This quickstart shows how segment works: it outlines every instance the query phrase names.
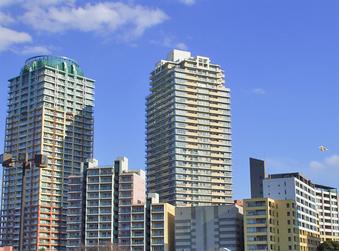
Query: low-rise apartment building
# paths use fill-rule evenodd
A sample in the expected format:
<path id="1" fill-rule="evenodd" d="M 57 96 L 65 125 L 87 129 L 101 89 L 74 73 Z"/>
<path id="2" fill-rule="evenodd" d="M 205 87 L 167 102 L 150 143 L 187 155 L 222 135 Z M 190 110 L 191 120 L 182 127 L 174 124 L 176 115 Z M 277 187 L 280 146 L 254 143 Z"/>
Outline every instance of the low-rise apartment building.
<path id="1" fill-rule="evenodd" d="M 119 246 L 122 250 L 131 251 L 169 251 L 174 250 L 174 223 L 175 207 L 167 203 L 159 203 L 159 194 L 149 194 L 146 202 L 145 183 L 145 172 L 142 170 L 128 170 L 128 161 L 126 157 L 121 157 L 114 161 L 114 165 L 104 166 L 99 166 L 97 160 L 89 160 L 82 164 L 82 175 L 71 176 L 69 180 L 68 206 L 67 222 L 68 220 L 67 237 L 67 250 L 74 251 L 84 246 L 87 248 L 106 247 L 112 244 Z"/>
<path id="2" fill-rule="evenodd" d="M 293 251 L 310 250 L 303 248 L 303 236 L 299 231 L 297 223 L 297 214 L 296 203 L 292 200 L 275 200 L 268 198 L 255 198 L 251 199 L 244 200 L 244 237 L 245 251 L 259 251 L 263 250 L 282 251 L 295 250 Z"/>
<path id="3" fill-rule="evenodd" d="M 193 250 L 198 251 L 209 251 L 222 250 L 243 251 L 243 210 L 241 206 L 230 204 L 227 205 L 184 207 L 177 207 L 175 214 L 175 251 L 189 251 Z"/>
<path id="4" fill-rule="evenodd" d="M 337 189 L 331 187 L 320 185 L 315 184 L 316 194 L 316 198 L 317 208 L 319 220 L 319 227 L 321 239 L 323 241 L 330 240 L 339 241 L 339 216 L 337 194 Z"/>

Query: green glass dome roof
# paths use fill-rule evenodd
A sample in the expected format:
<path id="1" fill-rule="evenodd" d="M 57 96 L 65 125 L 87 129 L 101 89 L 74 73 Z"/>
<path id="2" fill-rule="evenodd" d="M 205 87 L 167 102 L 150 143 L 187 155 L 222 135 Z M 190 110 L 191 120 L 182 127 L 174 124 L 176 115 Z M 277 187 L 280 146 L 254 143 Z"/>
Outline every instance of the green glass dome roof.
<path id="1" fill-rule="evenodd" d="M 47 55 L 40 55 L 42 56 L 37 56 L 29 58 L 25 61 L 25 64 L 22 70 L 24 72 L 31 70 L 35 70 L 42 67 L 46 66 L 50 67 L 73 74 L 83 76 L 83 71 L 80 67 L 78 63 L 76 61 L 66 57 L 55 56 Z"/>

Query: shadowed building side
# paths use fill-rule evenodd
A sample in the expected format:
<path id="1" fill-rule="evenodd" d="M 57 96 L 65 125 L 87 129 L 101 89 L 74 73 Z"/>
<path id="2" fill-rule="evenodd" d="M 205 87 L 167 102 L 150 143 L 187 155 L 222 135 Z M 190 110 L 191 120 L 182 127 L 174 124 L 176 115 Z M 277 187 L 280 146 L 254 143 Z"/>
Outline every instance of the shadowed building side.
<path id="1" fill-rule="evenodd" d="M 48 166 L 43 169 L 34 167 L 27 169 L 26 174 L 24 221 L 24 241 L 22 250 L 66 250 L 66 217 L 68 189 L 68 176 L 80 173 L 81 162 L 92 157 L 93 147 L 93 117 L 94 95 L 94 80 L 85 77 L 82 70 L 76 62 L 68 58 L 51 56 L 39 56 L 28 59 L 20 73 L 20 75 L 9 80 L 8 108 L 6 122 L 5 152 L 12 154 L 16 159 L 19 153 L 27 153 L 30 159 L 36 154 L 44 154 L 48 156 Z M 16 251 L 19 245 L 21 195 L 22 181 L 22 166 L 17 164 L 14 168 L 3 168 L 2 204 L 1 209 L 1 244 L 13 246 Z"/>
<path id="2" fill-rule="evenodd" d="M 251 158 L 249 159 L 250 163 L 250 173 L 251 193 L 251 198 L 263 198 L 263 181 L 266 177 L 265 162 L 262 160 Z"/>

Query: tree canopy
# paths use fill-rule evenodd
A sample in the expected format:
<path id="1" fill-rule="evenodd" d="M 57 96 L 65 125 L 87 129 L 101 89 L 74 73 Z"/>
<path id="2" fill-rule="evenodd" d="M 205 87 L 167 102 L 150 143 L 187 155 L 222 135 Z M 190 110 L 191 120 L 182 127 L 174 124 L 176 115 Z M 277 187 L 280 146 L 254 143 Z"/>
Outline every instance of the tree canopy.
<path id="1" fill-rule="evenodd" d="M 317 250 L 320 251 L 339 251 L 339 242 L 333 241 L 326 241 L 324 242 L 319 245 Z"/>

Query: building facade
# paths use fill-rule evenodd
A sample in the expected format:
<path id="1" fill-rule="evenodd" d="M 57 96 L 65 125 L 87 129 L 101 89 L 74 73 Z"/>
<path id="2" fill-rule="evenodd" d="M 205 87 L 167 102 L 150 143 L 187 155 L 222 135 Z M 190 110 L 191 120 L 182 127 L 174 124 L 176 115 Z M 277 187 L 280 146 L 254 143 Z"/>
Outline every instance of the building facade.
<path id="1" fill-rule="evenodd" d="M 266 177 L 265 161 L 257 159 L 251 158 L 250 159 L 250 173 L 251 193 L 251 198 L 262 198 L 263 196 L 263 181 Z"/>
<path id="2" fill-rule="evenodd" d="M 174 236 L 175 230 L 174 226 L 175 220 L 175 207 L 168 203 L 161 203 L 160 204 L 158 200 L 148 205 L 149 211 L 148 215 L 150 216 L 147 223 L 150 227 L 148 237 L 149 235 L 149 250 L 146 245 L 146 250 L 155 251 L 171 251 L 175 249 L 174 242 Z"/>
<path id="3" fill-rule="evenodd" d="M 130 241 L 130 245 L 126 245 L 124 250 L 135 251 L 169 251 L 174 250 L 174 225 L 175 207 L 167 203 L 159 203 L 159 194 L 148 194 L 147 202 L 143 204 L 136 204 L 132 205 L 130 217 L 124 223 L 129 225 L 129 230 L 124 237 L 128 236 Z M 125 246 L 119 245 L 121 247 Z"/>
<path id="4" fill-rule="evenodd" d="M 219 206 L 207 206 L 185 207 L 176 207 L 175 218 L 175 251 L 189 251 L 193 250 L 200 251 L 207 251 L 224 250 L 223 247 L 233 251 L 243 251 L 243 208 L 236 205 L 221 205 Z"/>
<path id="5" fill-rule="evenodd" d="M 121 246 L 130 246 L 130 227 L 123 224 L 126 220 L 125 217 L 130 218 L 132 204 L 143 204 L 145 201 L 145 173 L 141 170 L 136 171 L 132 170 L 128 171 L 128 159 L 125 157 L 119 157 L 114 161 L 113 165 L 103 166 L 99 166 L 97 160 L 89 159 L 83 165 L 83 171 L 82 175 L 74 176 L 70 176 L 69 207 L 67 218 L 68 222 L 67 235 L 67 250 L 78 250 L 79 247 L 84 246 L 87 248 L 103 246 L 107 246 L 111 244 L 117 244 L 121 242 Z M 128 243 L 124 242 L 125 231 L 128 227 Z"/>
<path id="6" fill-rule="evenodd" d="M 292 200 L 275 200 L 268 198 L 252 198 L 244 201 L 244 239 L 245 251 L 256 251 L 263 250 L 276 251 L 299 250 L 297 251 L 306 250 L 317 250 L 315 249 L 309 249 L 309 245 L 304 243 L 303 235 L 299 234 L 299 230 L 297 224 L 297 208 L 296 203 Z"/>
<path id="7" fill-rule="evenodd" d="M 299 173 L 286 173 L 280 174 L 269 175 L 263 182 L 264 198 L 271 198 L 277 200 L 293 200 L 296 204 L 297 216 L 296 225 L 298 228 L 301 240 L 300 239 L 301 250 L 315 250 L 320 242 L 320 234 L 318 213 L 318 209 L 316 199 L 316 188 L 314 184 Z"/>
<path id="8" fill-rule="evenodd" d="M 339 214 L 338 206 L 337 193 L 337 189 L 331 187 L 320 185 L 315 184 L 316 194 L 316 199 L 319 221 L 319 227 L 321 239 L 323 241 L 330 240 L 335 241 L 339 241 L 339 218 L 338 214 Z"/>
<path id="9" fill-rule="evenodd" d="M 9 79 L 8 113 L 6 121 L 5 152 L 12 154 L 16 159 L 19 153 L 28 153 L 29 158 L 33 158 L 35 154 L 46 154 L 49 160 L 47 168 L 41 169 L 34 166 L 26 171 L 26 179 L 24 213 L 24 250 L 66 250 L 66 216 L 68 188 L 68 177 L 72 174 L 80 173 L 81 162 L 92 157 L 93 145 L 93 117 L 94 95 L 94 80 L 85 77 L 83 71 L 76 62 L 68 58 L 49 56 L 39 56 L 27 60 L 19 76 Z M 0 238 L 2 245 L 12 245 L 16 251 L 19 244 L 22 173 L 22 164 L 18 164 L 11 168 L 3 168 Z"/>
<path id="10" fill-rule="evenodd" d="M 145 185 L 146 187 L 145 174 L 143 170 L 139 170 L 137 171 L 131 171 L 122 173 L 120 177 L 119 184 L 119 191 L 118 196 L 119 202 L 118 213 L 118 244 L 119 246 L 129 250 L 137 250 L 145 245 L 143 241 L 137 238 L 139 233 L 135 233 L 134 230 L 140 230 L 144 227 L 145 219 L 145 215 L 132 215 L 133 205 L 144 205 L 146 200 Z"/>
<path id="11" fill-rule="evenodd" d="M 93 159 L 82 163 L 82 168 L 81 173 L 77 175 L 73 175 L 69 176 L 68 206 L 67 211 L 67 218 L 66 216 L 67 224 L 67 236 L 66 247 L 68 251 L 77 250 L 84 245 L 85 234 L 84 230 L 85 228 L 86 196 L 86 184 L 87 170 L 89 167 L 92 168 L 98 166 L 98 161 Z"/>
<path id="12" fill-rule="evenodd" d="M 98 161 L 93 159 L 86 161 L 83 165 L 83 171 L 82 175 L 70 176 L 69 206 L 67 218 L 67 250 L 72 251 L 79 250 L 80 247 L 85 247 L 89 250 L 97 250 L 98 247 L 107 247 L 111 244 L 124 250 L 135 251 L 169 251 L 174 250 L 174 223 L 175 207 L 167 203 L 159 203 L 159 194 L 149 194 L 146 200 L 145 187 L 145 173 L 141 170 L 128 170 L 128 160 L 124 157 L 119 157 L 112 166 L 99 166 Z"/>
<path id="13" fill-rule="evenodd" d="M 172 204 L 189 206 L 218 204 L 232 202 L 231 133 L 230 90 L 224 86 L 224 73 L 220 66 L 211 62 L 209 58 L 199 56 L 193 57 L 190 52 L 185 51 L 173 50 L 166 59 L 159 62 L 151 74 L 150 93 L 146 100 L 147 110 L 146 140 L 147 148 L 147 188 L 148 192 L 160 194 L 160 202 L 167 202 Z"/>
<path id="14" fill-rule="evenodd" d="M 119 174 L 113 165 L 108 165 L 106 166 L 92 166 L 87 169 L 86 181 L 85 200 L 85 238 L 84 243 L 86 247 L 91 247 L 104 246 L 113 243 L 115 239 L 115 228 L 117 227 L 116 214 L 118 209 L 115 204 L 116 197 L 115 182 Z M 122 161 L 128 161 L 124 159 Z"/>

